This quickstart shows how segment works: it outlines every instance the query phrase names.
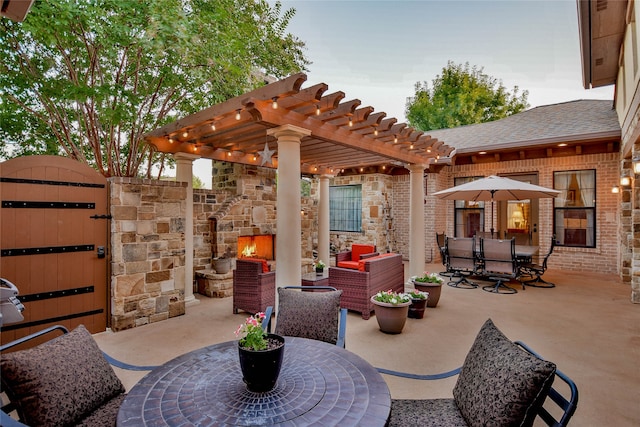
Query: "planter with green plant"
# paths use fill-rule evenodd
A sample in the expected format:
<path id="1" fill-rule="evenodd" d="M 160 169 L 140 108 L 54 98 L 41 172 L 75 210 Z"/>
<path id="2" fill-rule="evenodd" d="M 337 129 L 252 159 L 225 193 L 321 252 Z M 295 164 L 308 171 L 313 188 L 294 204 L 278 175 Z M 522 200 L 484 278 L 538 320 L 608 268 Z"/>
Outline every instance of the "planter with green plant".
<path id="1" fill-rule="evenodd" d="M 428 293 L 429 297 L 427 303 L 427 307 L 436 307 L 440 298 L 443 281 L 438 274 L 434 273 L 424 272 L 424 275 L 413 277 L 411 279 L 416 290 Z"/>
<path id="2" fill-rule="evenodd" d="M 379 292 L 370 298 L 374 306 L 375 315 L 381 331 L 386 333 L 393 334 L 401 333 L 405 324 L 408 314 L 409 307 L 411 304 L 411 299 L 406 293 L 397 293 L 390 290 L 384 292 Z"/>

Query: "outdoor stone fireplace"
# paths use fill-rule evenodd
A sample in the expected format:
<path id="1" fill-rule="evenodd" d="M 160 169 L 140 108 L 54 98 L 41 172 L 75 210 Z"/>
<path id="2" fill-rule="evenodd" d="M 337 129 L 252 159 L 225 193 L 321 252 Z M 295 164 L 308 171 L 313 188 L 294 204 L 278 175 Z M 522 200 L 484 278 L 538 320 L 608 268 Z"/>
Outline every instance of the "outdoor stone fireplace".
<path id="1" fill-rule="evenodd" d="M 237 242 L 238 253 L 237 254 L 238 258 L 257 258 L 269 261 L 275 260 L 275 234 L 264 234 L 262 235 L 239 236 Z"/>

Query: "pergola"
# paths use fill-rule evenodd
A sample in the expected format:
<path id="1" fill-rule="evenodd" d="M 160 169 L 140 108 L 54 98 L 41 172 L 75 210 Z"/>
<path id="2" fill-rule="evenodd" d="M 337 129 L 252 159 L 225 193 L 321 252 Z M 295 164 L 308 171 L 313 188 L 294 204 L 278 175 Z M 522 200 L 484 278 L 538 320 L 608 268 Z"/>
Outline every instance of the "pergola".
<path id="1" fill-rule="evenodd" d="M 329 86 L 321 83 L 302 89 L 307 76 L 299 73 L 208 108 L 157 129 L 145 135 L 145 140 L 160 152 L 174 154 L 177 162 L 177 179 L 188 183 L 187 217 L 185 241 L 187 284 L 192 283 L 193 257 L 191 168 L 193 160 L 200 158 L 277 168 L 280 183 L 298 182 L 302 174 L 320 175 L 318 250 L 320 259 L 329 259 L 329 178 L 342 173 L 393 173 L 399 169 L 409 169 L 412 201 L 410 216 L 410 275 L 421 274 L 424 265 L 423 174 L 430 164 L 448 164 L 455 149 L 392 118 L 387 118 L 384 112 L 375 113 L 373 107 L 360 107 L 360 100 L 343 101 L 345 95 L 342 91 L 324 95 Z M 277 225 L 276 243 L 278 264 L 276 279 L 278 286 L 300 282 L 301 244 L 300 196 L 298 185 L 279 185 L 277 191 Z"/>

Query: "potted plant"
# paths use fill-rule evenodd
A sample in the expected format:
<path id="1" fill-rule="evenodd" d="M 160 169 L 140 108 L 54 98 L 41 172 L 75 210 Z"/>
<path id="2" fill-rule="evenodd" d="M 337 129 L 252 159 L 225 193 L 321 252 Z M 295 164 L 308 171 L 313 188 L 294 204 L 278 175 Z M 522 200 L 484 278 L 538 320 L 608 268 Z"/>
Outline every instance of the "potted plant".
<path id="1" fill-rule="evenodd" d="M 429 297 L 429 293 L 416 290 L 410 290 L 407 294 L 411 299 L 411 305 L 409 306 L 408 317 L 411 318 L 422 319 L 424 315 L 425 308 Z"/>
<path id="2" fill-rule="evenodd" d="M 409 307 L 411 304 L 411 299 L 406 293 L 397 293 L 390 290 L 384 292 L 379 292 L 371 297 L 371 300 L 374 305 L 375 314 L 381 331 L 386 333 L 395 334 L 401 333 L 407 318 Z"/>
<path id="3" fill-rule="evenodd" d="M 233 254 L 228 246 L 226 250 L 221 256 L 212 259 L 212 267 L 216 272 L 216 274 L 226 274 L 230 271 L 231 267 L 231 259 L 233 256 Z"/>
<path id="4" fill-rule="evenodd" d="M 256 392 L 266 392 L 271 390 L 275 387 L 280 371 L 284 353 L 285 340 L 281 336 L 265 332 L 262 328 L 262 322 L 266 316 L 262 311 L 252 316 L 248 317 L 245 322 L 239 326 L 235 333 L 238 338 L 239 359 L 244 381 L 249 391 Z"/>
<path id="5" fill-rule="evenodd" d="M 317 275 L 322 275 L 326 266 L 326 264 L 321 260 L 320 260 L 316 263 L 315 263 L 314 267 Z"/>
<path id="6" fill-rule="evenodd" d="M 427 292 L 429 296 L 427 303 L 427 307 L 436 307 L 441 295 L 441 288 L 444 281 L 435 273 L 430 273 L 425 271 L 422 276 L 412 277 L 412 281 L 416 290 Z"/>

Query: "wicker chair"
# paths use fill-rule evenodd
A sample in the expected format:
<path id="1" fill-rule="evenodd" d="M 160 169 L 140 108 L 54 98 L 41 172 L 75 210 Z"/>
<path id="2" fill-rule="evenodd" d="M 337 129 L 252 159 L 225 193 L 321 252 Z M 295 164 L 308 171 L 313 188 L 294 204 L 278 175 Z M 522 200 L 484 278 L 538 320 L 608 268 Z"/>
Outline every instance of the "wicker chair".
<path id="1" fill-rule="evenodd" d="M 270 271 L 265 273 L 262 260 L 244 259 L 236 259 L 236 268 L 233 272 L 233 313 L 236 314 L 241 310 L 254 314 L 258 312 L 264 312 L 268 306 L 275 306 L 275 271 Z"/>
<path id="2" fill-rule="evenodd" d="M 364 320 L 369 319 L 371 314 L 374 310 L 373 304 L 369 298 L 381 291 L 386 291 L 390 289 L 396 292 L 404 292 L 404 268 L 401 254 L 389 253 L 361 260 L 363 271 L 346 268 L 334 267 L 329 268 L 329 286 L 342 290 L 341 307 L 361 313 Z"/>
<path id="3" fill-rule="evenodd" d="M 341 252 L 336 254 L 336 266 L 344 268 L 358 269 L 358 264 L 360 260 L 369 257 L 377 256 L 376 245 L 353 244 L 351 250 Z"/>

